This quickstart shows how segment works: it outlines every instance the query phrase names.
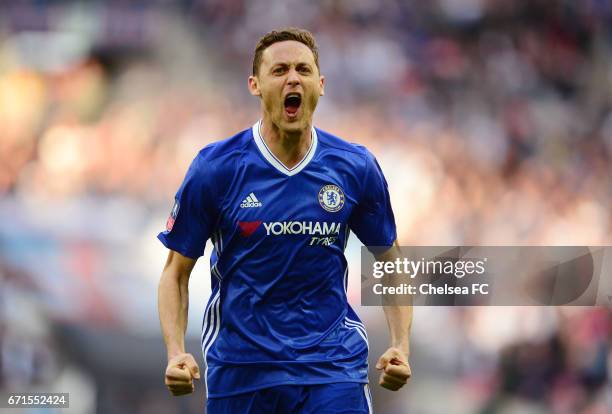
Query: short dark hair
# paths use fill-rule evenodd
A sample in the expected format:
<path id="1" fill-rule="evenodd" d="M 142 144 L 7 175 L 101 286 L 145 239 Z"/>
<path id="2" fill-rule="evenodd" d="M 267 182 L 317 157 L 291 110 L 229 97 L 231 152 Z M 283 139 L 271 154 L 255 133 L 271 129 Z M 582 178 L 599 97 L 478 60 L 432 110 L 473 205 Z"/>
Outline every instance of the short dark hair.
<path id="1" fill-rule="evenodd" d="M 294 27 L 289 27 L 276 30 L 274 30 L 266 34 L 260 38 L 255 49 L 252 71 L 253 75 L 257 75 L 262 58 L 263 51 L 273 44 L 279 42 L 292 40 L 302 43 L 308 47 L 313 54 L 317 69 L 319 69 L 318 50 L 314 36 L 310 31 Z"/>

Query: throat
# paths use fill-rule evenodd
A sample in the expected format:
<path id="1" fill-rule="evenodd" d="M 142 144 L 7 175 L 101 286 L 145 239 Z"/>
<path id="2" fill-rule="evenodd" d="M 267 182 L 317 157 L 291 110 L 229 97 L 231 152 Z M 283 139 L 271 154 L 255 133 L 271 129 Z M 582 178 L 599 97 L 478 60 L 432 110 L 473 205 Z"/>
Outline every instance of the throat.
<path id="1" fill-rule="evenodd" d="M 307 155 L 312 144 L 312 139 L 309 133 L 307 139 L 297 141 L 287 137 L 276 142 L 276 145 L 271 146 L 266 140 L 266 143 L 273 154 L 287 169 L 292 169 L 300 163 Z"/>
<path id="2" fill-rule="evenodd" d="M 292 169 L 303 161 L 309 152 L 313 143 L 311 128 L 309 127 L 298 133 L 292 133 L 284 132 L 275 127 L 266 127 L 266 123 L 262 121 L 261 130 L 262 138 L 270 151 L 278 161 L 282 163 L 287 169 Z"/>

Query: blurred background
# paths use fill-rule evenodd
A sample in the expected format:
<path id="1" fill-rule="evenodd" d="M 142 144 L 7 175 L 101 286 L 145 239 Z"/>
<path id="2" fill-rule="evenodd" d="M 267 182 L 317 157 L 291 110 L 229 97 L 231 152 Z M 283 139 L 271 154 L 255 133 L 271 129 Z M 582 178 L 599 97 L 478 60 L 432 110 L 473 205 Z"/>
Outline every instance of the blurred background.
<path id="1" fill-rule="evenodd" d="M 165 354 L 157 317 L 156 287 L 168 251 L 155 239 L 164 224 L 187 166 L 201 147 L 249 127 L 259 118 L 259 101 L 248 94 L 246 84 L 257 39 L 271 29 L 294 24 L 310 29 L 317 36 L 326 89 L 315 118 L 316 126 L 368 147 L 377 156 L 389 183 L 402 245 L 612 245 L 612 2 L 605 0 L 377 0 L 277 1 L 213 0 L 76 2 L 77 1 L 0 1 L 0 390 L 71 392 L 69 413 L 202 413 L 204 386 L 191 397 L 171 398 L 163 385 Z M 402 392 L 391 393 L 372 385 L 377 414 L 545 413 L 612 413 L 612 313 L 610 308 L 497 307 L 415 308 L 411 360 L 415 379 Z M 388 344 L 382 309 L 359 307 L 359 242 L 352 237 L 347 254 L 352 265 L 349 297 L 368 328 L 372 364 Z M 210 278 L 206 258 L 199 260 L 190 282 L 189 349 L 201 363 L 199 331 Z"/>

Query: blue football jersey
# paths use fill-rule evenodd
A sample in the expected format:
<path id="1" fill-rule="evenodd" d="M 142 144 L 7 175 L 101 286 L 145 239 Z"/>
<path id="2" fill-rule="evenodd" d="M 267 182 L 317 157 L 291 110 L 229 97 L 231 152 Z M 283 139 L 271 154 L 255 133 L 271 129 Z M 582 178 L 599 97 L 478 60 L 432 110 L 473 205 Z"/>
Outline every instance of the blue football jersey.
<path id="1" fill-rule="evenodd" d="M 166 247 L 194 259 L 203 255 L 205 243 L 210 238 L 215 246 L 211 256 L 211 295 L 205 307 L 201 339 L 209 397 L 224 397 L 282 384 L 321 384 L 337 382 L 367 382 L 367 338 L 364 326 L 348 303 L 346 294 L 348 269 L 344 253 L 350 230 L 367 246 L 391 246 L 396 238 L 396 229 L 386 181 L 374 157 L 362 146 L 348 143 L 324 131 L 313 128 L 311 146 L 302 161 L 291 169 L 286 168 L 269 149 L 261 135 L 261 121 L 252 127 L 226 140 L 214 143 L 201 150 L 193 161 L 179 190 L 166 229 L 158 237 Z"/>

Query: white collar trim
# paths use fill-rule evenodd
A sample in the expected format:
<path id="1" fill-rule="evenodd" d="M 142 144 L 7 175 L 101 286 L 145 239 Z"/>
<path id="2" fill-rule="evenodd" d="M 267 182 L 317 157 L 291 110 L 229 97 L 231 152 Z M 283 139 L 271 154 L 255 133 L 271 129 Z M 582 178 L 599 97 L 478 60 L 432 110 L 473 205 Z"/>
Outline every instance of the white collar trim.
<path id="1" fill-rule="evenodd" d="M 261 127 L 262 121 L 260 120 L 254 124 L 252 128 L 253 136 L 256 144 L 260 152 L 269 163 L 282 173 L 287 175 L 292 176 L 298 173 L 306 167 L 314 156 L 317 146 L 318 140 L 316 131 L 314 127 L 312 127 L 311 136 L 311 144 L 307 152 L 300 162 L 292 168 L 288 168 L 274 155 L 265 142 L 261 134 Z"/>

